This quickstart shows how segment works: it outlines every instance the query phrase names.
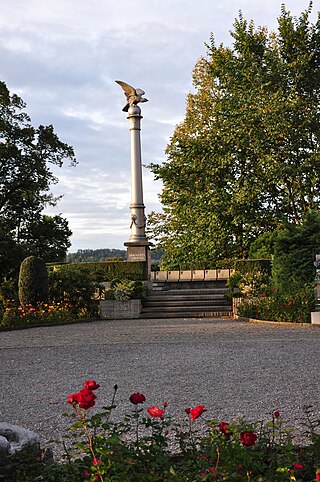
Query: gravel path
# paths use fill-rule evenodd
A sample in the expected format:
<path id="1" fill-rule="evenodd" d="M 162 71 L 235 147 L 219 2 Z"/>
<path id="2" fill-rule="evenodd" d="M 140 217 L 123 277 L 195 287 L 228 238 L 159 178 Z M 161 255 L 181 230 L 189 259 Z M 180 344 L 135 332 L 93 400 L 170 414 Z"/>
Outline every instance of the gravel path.
<path id="1" fill-rule="evenodd" d="M 303 417 L 303 405 L 312 404 L 316 414 L 320 413 L 319 381 L 320 365 L 319 347 L 320 329 L 314 326 L 254 324 L 228 319 L 169 319 L 165 320 L 144 320 L 100 321 L 66 326 L 34 328 L 25 330 L 0 333 L 0 375 L 1 379 L 0 406 L 0 420 L 19 425 L 39 433 L 43 443 L 52 438 L 57 439 L 69 421 L 61 415 L 66 409 L 66 396 L 81 389 L 84 379 L 94 379 L 101 384 L 97 401 L 97 409 L 110 400 L 113 384 L 119 384 L 117 400 L 121 402 L 117 414 L 130 410 L 129 395 L 136 390 L 145 393 L 148 406 L 168 401 L 170 413 L 176 417 L 184 417 L 184 407 L 204 404 L 208 411 L 206 416 L 219 418 L 226 421 L 243 416 L 248 420 L 267 419 L 274 409 L 278 409 L 291 426 L 301 430 L 300 422 Z"/>

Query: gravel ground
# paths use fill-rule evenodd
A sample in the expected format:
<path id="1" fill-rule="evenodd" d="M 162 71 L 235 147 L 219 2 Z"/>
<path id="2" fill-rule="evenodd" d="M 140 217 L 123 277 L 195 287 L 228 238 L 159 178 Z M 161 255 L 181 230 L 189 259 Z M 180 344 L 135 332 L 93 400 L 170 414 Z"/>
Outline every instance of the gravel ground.
<path id="1" fill-rule="evenodd" d="M 66 405 L 67 395 L 81 389 L 84 379 L 94 379 L 102 386 L 97 392 L 97 409 L 110 400 L 114 383 L 119 385 L 117 400 L 121 404 L 116 412 L 119 416 L 131 409 L 128 397 L 134 391 L 145 392 L 148 406 L 162 403 L 165 399 L 169 404 L 168 411 L 176 418 L 185 417 L 184 408 L 201 404 L 206 405 L 208 417 L 229 421 L 238 417 L 244 417 L 248 420 L 268 419 L 274 409 L 278 409 L 292 428 L 302 431 L 303 406 L 311 404 L 316 414 L 320 414 L 319 380 L 320 362 L 319 352 L 320 330 L 317 326 L 254 324 L 228 319 L 161 319 L 147 320 L 99 321 L 66 326 L 33 328 L 25 330 L 0 333 L 0 375 L 1 379 L 0 406 L 0 420 L 22 426 L 38 433 L 44 446 L 49 439 L 58 439 L 69 421 L 61 414 L 72 408 Z M 60 450 L 55 445 L 55 452 Z"/>

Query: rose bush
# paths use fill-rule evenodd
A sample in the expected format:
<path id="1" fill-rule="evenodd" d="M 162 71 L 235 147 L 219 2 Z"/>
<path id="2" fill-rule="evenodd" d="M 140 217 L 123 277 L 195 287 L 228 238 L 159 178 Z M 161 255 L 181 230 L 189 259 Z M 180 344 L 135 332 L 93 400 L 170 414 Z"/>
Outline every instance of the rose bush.
<path id="1" fill-rule="evenodd" d="M 7 306 L 4 311 L 2 318 L 0 321 L 0 327 L 8 328 L 27 327 L 25 326 L 41 325 L 65 323 L 75 319 L 75 317 L 72 313 L 68 304 L 56 303 L 52 304 L 39 304 L 35 307 L 29 305 L 24 308 L 21 306 Z"/>
<path id="2" fill-rule="evenodd" d="M 68 415 L 75 419 L 69 430 L 70 435 L 64 441 L 67 462 L 49 465 L 42 463 L 41 459 L 31 464 L 29 459 L 25 466 L 21 460 L 7 467 L 0 469 L 0 477 L 7 482 L 105 482 L 109 481 L 134 482 L 172 481 L 178 482 L 217 481 L 275 482 L 287 481 L 308 482 L 320 480 L 320 437 L 319 433 L 320 421 L 312 419 L 310 409 L 308 413 L 310 444 L 300 449 L 295 448 L 292 442 L 292 432 L 286 428 L 278 410 L 274 410 L 270 421 L 251 423 L 241 420 L 230 422 L 204 418 L 205 406 L 200 404 L 193 408 L 187 408 L 180 414 L 185 421 L 175 422 L 167 412 L 171 407 L 166 401 L 161 405 L 151 405 L 146 411 L 149 416 L 144 416 L 144 409 L 137 406 L 147 401 L 144 393 L 134 392 L 128 398 L 128 402 L 134 405 L 133 410 L 121 420 L 111 422 L 111 417 L 116 407 L 116 395 L 118 387 L 114 386 L 111 403 L 106 404 L 100 412 L 89 415 L 99 397 L 94 393 L 101 386 L 93 380 L 86 380 L 82 389 L 68 396 L 66 403 L 72 406 L 72 412 Z"/>
<path id="3" fill-rule="evenodd" d="M 299 323 L 310 323 L 311 319 L 310 312 L 315 310 L 314 285 L 307 285 L 302 289 L 292 294 L 282 294 L 275 291 L 268 293 L 265 292 L 263 297 L 257 298 L 243 298 L 237 309 L 237 314 L 240 316 L 262 320 Z"/>

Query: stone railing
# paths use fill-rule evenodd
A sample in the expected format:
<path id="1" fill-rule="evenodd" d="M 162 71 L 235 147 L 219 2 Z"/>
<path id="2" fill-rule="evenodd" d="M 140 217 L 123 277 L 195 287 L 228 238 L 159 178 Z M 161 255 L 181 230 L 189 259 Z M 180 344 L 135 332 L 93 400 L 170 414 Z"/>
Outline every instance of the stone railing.
<path id="1" fill-rule="evenodd" d="M 151 280 L 154 281 L 164 282 L 167 281 L 206 281 L 227 280 L 234 271 L 233 269 L 214 269 L 212 270 L 191 270 L 169 271 L 159 271 L 151 272 Z"/>

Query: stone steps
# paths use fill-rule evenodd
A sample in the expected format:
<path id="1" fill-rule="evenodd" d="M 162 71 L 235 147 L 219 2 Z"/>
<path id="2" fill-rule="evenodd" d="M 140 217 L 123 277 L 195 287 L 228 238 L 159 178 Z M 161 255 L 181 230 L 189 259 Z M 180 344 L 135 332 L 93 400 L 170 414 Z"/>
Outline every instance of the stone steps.
<path id="1" fill-rule="evenodd" d="M 147 298 L 144 302 L 141 314 L 141 318 L 163 318 L 212 317 L 230 315 L 232 312 L 232 303 L 225 296 L 229 291 L 225 283 L 220 281 L 208 283 L 194 282 L 187 285 L 184 283 L 154 283 L 154 289 L 149 292 Z"/>

